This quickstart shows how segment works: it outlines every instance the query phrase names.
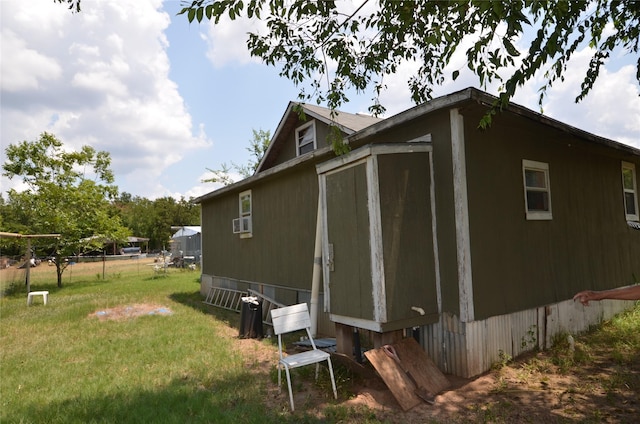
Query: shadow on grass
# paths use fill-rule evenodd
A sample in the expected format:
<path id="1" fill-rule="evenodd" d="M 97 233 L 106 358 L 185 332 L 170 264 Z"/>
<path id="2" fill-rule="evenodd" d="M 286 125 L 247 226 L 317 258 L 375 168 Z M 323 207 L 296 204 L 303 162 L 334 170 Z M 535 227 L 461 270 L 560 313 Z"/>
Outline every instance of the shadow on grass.
<path id="1" fill-rule="evenodd" d="M 225 380 L 221 380 L 208 387 L 190 378 L 177 379 L 163 387 L 135 392 L 124 392 L 99 396 L 81 396 L 43 405 L 36 405 L 25 402 L 20 410 L 5 413 L 3 422 L 123 423 L 318 423 L 327 421 L 310 415 L 303 411 L 289 412 L 283 404 L 267 408 L 261 394 L 256 390 L 255 377 L 246 373 Z"/>
<path id="2" fill-rule="evenodd" d="M 13 298 L 27 297 L 27 287 L 23 280 L 20 282 L 15 282 L 7 285 L 0 295 L 0 297 Z M 58 287 L 56 282 L 51 282 L 53 283 L 47 284 L 39 283 L 30 285 L 30 291 L 40 291 L 44 290 L 48 291 L 52 294 L 57 292 L 61 290 L 66 287 L 60 288 Z"/>
<path id="3" fill-rule="evenodd" d="M 192 292 L 178 292 L 172 294 L 168 297 L 174 301 L 190 307 L 204 314 L 210 315 L 219 321 L 224 323 L 230 327 L 235 328 L 239 328 L 240 319 L 240 315 L 239 313 L 210 305 L 205 304 L 199 290 Z"/>

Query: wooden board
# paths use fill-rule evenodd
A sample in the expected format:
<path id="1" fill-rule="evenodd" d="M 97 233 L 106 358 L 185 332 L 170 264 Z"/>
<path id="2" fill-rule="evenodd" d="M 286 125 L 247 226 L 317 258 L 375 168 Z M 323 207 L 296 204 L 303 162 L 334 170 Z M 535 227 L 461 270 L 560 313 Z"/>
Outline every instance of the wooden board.
<path id="1" fill-rule="evenodd" d="M 422 403 L 422 401 L 414 392 L 415 388 L 405 372 L 402 371 L 395 361 L 384 353 L 381 348 L 365 351 L 365 355 L 382 378 L 403 410 L 406 411 Z"/>
<path id="2" fill-rule="evenodd" d="M 407 338 L 393 345 L 404 367 L 412 376 L 420 388 L 434 395 L 449 387 L 450 383 L 446 377 L 437 367 L 415 340 L 411 338 Z M 422 403 L 422 399 L 415 394 L 416 387 L 403 369 L 380 348 L 366 351 L 365 355 L 385 382 L 403 410 L 408 410 Z"/>
<path id="3" fill-rule="evenodd" d="M 406 369 L 408 369 L 420 387 L 425 389 L 434 395 L 439 393 L 449 387 L 450 383 L 448 379 L 440 370 L 417 342 L 412 338 L 407 338 L 398 343 L 395 347 L 399 357 Z"/>

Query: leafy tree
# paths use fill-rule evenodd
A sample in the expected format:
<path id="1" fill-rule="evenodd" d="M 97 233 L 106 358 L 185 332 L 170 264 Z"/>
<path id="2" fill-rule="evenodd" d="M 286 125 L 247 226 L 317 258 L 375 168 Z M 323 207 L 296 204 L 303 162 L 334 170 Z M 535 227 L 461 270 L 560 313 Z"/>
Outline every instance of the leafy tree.
<path id="1" fill-rule="evenodd" d="M 12 189 L 8 191 L 9 202 L 19 207 L 12 210 L 21 210 L 22 216 L 13 219 L 15 223 L 20 223 L 24 232 L 35 234 L 57 233 L 61 235 L 55 245 L 50 246 L 54 253 L 56 266 L 58 287 L 62 287 L 62 275 L 68 264 L 63 258 L 91 250 L 101 249 L 105 241 L 110 240 L 118 241 L 125 240 L 129 233 L 127 228 L 123 227 L 118 216 L 114 214 L 109 202 L 117 195 L 117 188 L 113 183 L 114 179 L 110 166 L 111 160 L 109 154 L 103 151 L 96 152 L 91 146 L 83 146 L 80 151 L 67 150 L 54 135 L 44 132 L 37 141 L 26 141 L 9 145 L 6 149 L 7 160 L 3 165 L 3 174 L 9 178 L 20 177 L 28 188 L 21 192 Z"/>
<path id="2" fill-rule="evenodd" d="M 463 69 L 444 71 L 458 48 L 466 48 L 466 67 L 477 76 L 482 87 L 494 81 L 500 82 L 500 96 L 480 125 L 490 124 L 491 115 L 506 105 L 520 86 L 540 72 L 544 78 L 540 90 L 540 104 L 550 86 L 565 76 L 568 62 L 577 50 L 589 45 L 592 57 L 575 100 L 579 101 L 587 95 L 593 86 L 605 61 L 617 48 L 638 59 L 637 77 L 640 83 L 639 41 L 640 37 L 640 2 L 633 0 L 540 1 L 536 0 L 488 1 L 484 0 L 426 1 L 363 0 L 348 11 L 345 2 L 325 1 L 239 0 L 184 0 L 182 12 L 190 22 L 208 19 L 218 23 L 224 15 L 233 20 L 243 18 L 264 20 L 269 30 L 266 34 L 250 33 L 248 43 L 249 52 L 271 66 L 281 66 L 280 74 L 299 84 L 310 81 L 312 89 L 308 93 L 301 89 L 300 100 L 314 99 L 319 103 L 325 102 L 332 111 L 348 101 L 347 90 L 354 89 L 359 92 L 372 88 L 374 94 L 370 111 L 377 115 L 385 110 L 378 97 L 385 86 L 385 76 L 396 72 L 402 62 L 416 60 L 420 68 L 408 81 L 412 98 L 418 104 L 431 98 L 434 86 L 442 83 L 449 74 L 455 80 Z M 527 39 L 529 33 L 532 37 L 526 50 L 518 50 L 515 45 Z"/>
<path id="3" fill-rule="evenodd" d="M 299 96 L 302 101 L 314 99 L 319 103 L 325 102 L 332 111 L 348 101 L 347 92 L 350 88 L 362 93 L 373 85 L 374 95 L 369 111 L 378 116 L 386 109 L 379 103 L 379 95 L 385 87 L 384 77 L 396 72 L 401 63 L 414 59 L 421 64 L 416 75 L 411 76 L 408 82 L 414 102 L 421 103 L 431 98 L 434 86 L 443 83 L 448 75 L 445 70 L 456 51 L 468 41 L 466 67 L 476 75 L 483 89 L 493 80 L 501 83 L 499 97 L 481 124 L 487 126 L 492 115 L 507 104 L 518 88 L 539 72 L 543 74 L 539 102 L 543 101 L 547 91 L 556 81 L 564 79 L 568 63 L 574 53 L 584 46 L 591 47 L 591 59 L 575 101 L 579 102 L 589 93 L 599 76 L 601 67 L 614 51 L 620 49 L 637 60 L 637 79 L 640 84 L 640 2 L 636 0 L 590 0 L 578 1 L 556 0 L 434 0 L 430 1 L 364 0 L 352 10 L 346 10 L 345 2 L 293 0 L 182 0 L 183 7 L 179 14 L 185 14 L 190 22 L 208 19 L 217 24 L 226 15 L 232 20 L 243 18 L 264 20 L 268 28 L 268 34 L 249 33 L 248 50 L 271 66 L 282 66 L 280 73 L 298 85 L 310 80 L 312 89 L 310 93 L 302 89 Z M 69 4 L 69 9 L 79 13 L 81 0 L 53 0 Z M 525 31 L 532 34 L 528 49 L 521 51 L 515 45 L 528 37 Z M 452 80 L 458 78 L 461 68 L 451 71 Z"/>
<path id="4" fill-rule="evenodd" d="M 177 201 L 171 197 L 164 197 L 152 201 L 148 199 L 126 193 L 123 193 L 113 202 L 124 224 L 136 235 L 140 235 L 149 238 L 149 245 L 152 250 L 157 250 L 167 247 L 171 236 L 175 232 L 171 230 L 171 226 L 200 225 L 200 206 L 194 203 L 191 198 L 187 200 L 183 198 Z"/>
<path id="5" fill-rule="evenodd" d="M 171 236 L 175 232 L 171 230 L 172 226 L 198 225 L 200 221 L 200 206 L 195 204 L 190 200 L 181 199 L 177 201 L 172 197 L 165 197 L 154 200 L 153 204 L 153 216 L 152 220 L 155 225 L 149 236 L 160 246 L 165 247 L 169 241 Z"/>
<path id="6" fill-rule="evenodd" d="M 250 153 L 250 158 L 247 164 L 243 165 L 239 165 L 233 162 L 230 165 L 223 163 L 220 170 L 214 170 L 207 168 L 206 169 L 214 174 L 212 178 L 202 180 L 202 182 L 216 182 L 228 185 L 234 182 L 229 173 L 234 171 L 242 176 L 242 178 L 247 178 L 254 174 L 269 146 L 271 139 L 270 131 L 257 130 L 253 129 L 253 138 L 250 142 L 250 146 L 245 149 Z"/>

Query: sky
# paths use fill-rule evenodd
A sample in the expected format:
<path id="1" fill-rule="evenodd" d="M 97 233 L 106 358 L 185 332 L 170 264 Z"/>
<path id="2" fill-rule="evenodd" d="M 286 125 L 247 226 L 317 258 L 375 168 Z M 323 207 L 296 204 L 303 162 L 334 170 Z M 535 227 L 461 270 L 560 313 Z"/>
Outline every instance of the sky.
<path id="1" fill-rule="evenodd" d="M 110 154 L 119 191 L 150 199 L 170 196 L 179 199 L 199 196 L 220 188 L 218 184 L 201 182 L 212 175 L 207 169 L 221 169 L 222 164 L 244 164 L 251 158 L 247 148 L 255 130 L 274 132 L 289 102 L 296 100 L 299 88 L 278 75 L 279 69 L 265 65 L 248 54 L 246 47 L 246 32 L 265 30 L 262 21 L 223 21 L 215 27 L 209 22 L 190 24 L 185 15 L 175 16 L 182 6 L 178 0 L 82 0 L 82 13 L 76 14 L 52 0 L 0 0 L 0 86 L 0 161 L 6 162 L 5 149 L 9 144 L 37 140 L 42 132 L 52 133 L 72 150 L 87 145 Z M 635 78 L 635 65 L 629 56 L 611 57 L 590 95 L 578 105 L 574 102 L 590 56 L 586 47 L 574 55 L 563 83 L 556 83 L 542 106 L 545 115 L 592 133 L 640 148 L 640 88 Z M 394 75 L 385 79 L 388 89 L 380 96 L 389 117 L 413 106 L 406 81 L 417 68 L 416 63 L 407 63 Z M 518 91 L 513 101 L 536 111 L 540 110 L 537 91 L 543 81 L 537 76 Z M 475 75 L 463 72 L 456 81 L 447 80 L 433 91 L 437 97 L 479 84 Z M 370 92 L 352 98 L 342 111 L 366 113 L 372 97 Z M 23 189 L 19 180 L 0 177 L 0 189 L 3 194 L 10 188 Z M 464 56 L 456 54 L 449 68 L 464 68 Z M 496 85 L 486 88 L 492 95 L 497 93 Z"/>

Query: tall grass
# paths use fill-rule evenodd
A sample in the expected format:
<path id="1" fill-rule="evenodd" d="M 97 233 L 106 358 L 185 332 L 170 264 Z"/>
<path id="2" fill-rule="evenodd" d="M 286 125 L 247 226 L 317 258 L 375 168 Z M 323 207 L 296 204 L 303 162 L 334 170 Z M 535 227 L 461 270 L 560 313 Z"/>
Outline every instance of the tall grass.
<path id="1" fill-rule="evenodd" d="M 229 336 L 230 325 L 235 326 L 238 314 L 204 310 L 199 293 L 198 272 L 173 270 L 164 278 L 154 278 L 152 267 L 125 269 L 102 280 L 91 272 L 64 285 L 62 289 L 57 288 L 53 268 L 41 267 L 32 270 L 32 290 L 49 290 L 49 304 L 44 306 L 41 301 L 27 307 L 24 284 L 3 284 L 5 293 L 0 300 L 0 423 L 140 423 L 283 422 L 300 420 L 283 414 L 285 409 L 268 410 L 265 405 L 266 385 L 272 384 L 269 375 L 259 375 L 244 366 L 242 356 L 234 347 L 234 338 Z M 117 321 L 99 320 L 94 313 L 108 308 L 143 303 L 162 305 L 171 310 L 172 315 L 153 315 Z"/>

